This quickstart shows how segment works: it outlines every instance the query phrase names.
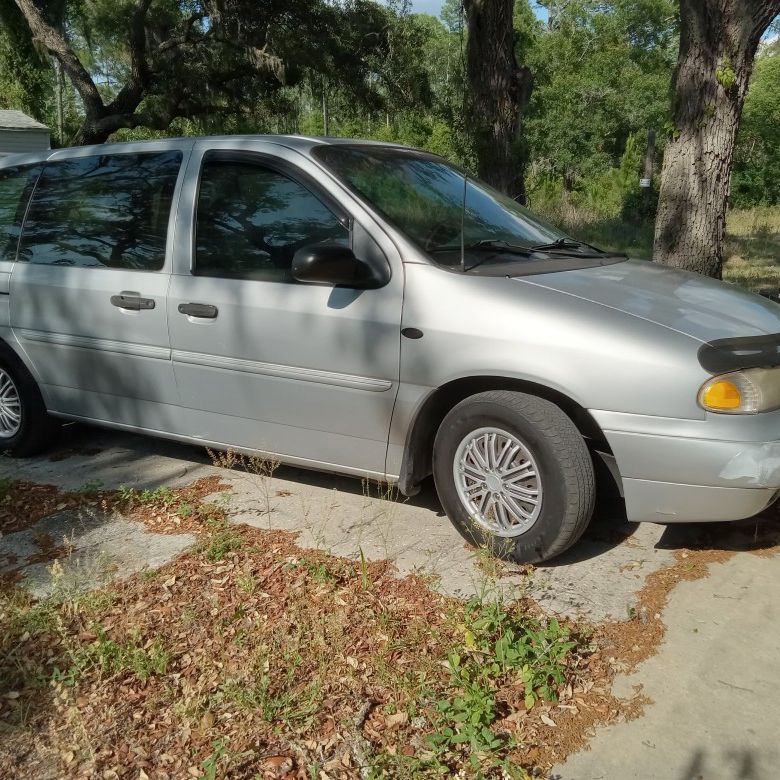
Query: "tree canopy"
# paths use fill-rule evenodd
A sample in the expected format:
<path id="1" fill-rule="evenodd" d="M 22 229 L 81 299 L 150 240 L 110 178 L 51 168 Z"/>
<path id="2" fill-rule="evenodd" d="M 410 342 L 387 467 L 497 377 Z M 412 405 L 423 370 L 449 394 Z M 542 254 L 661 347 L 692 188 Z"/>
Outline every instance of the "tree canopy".
<path id="1" fill-rule="evenodd" d="M 478 97 L 479 51 L 469 67 L 469 40 L 477 41 L 477 12 L 496 7 L 497 0 L 445 0 L 440 18 L 413 12 L 410 0 L 272 0 L 259 4 L 243 0 L 0 0 L 0 106 L 19 108 L 61 132 L 63 144 L 174 134 L 225 132 L 290 132 L 357 136 L 397 141 L 435 151 L 484 174 L 484 156 L 491 151 L 490 128 L 498 126 Z M 680 0 L 544 0 L 549 19 L 542 23 L 527 0 L 500 0 L 514 12 L 507 17 L 515 61 L 504 51 L 506 91 L 516 90 L 515 108 L 501 108 L 509 117 L 514 111 L 522 121 L 503 125 L 510 156 L 493 167 L 510 167 L 522 178 L 505 184 L 516 196 L 526 186 L 533 206 L 553 196 L 610 216 L 636 199 L 647 130 L 658 132 L 658 159 L 677 133 L 672 85 L 680 47 Z M 732 202 L 741 205 L 778 202 L 780 190 L 780 43 L 760 47 L 734 152 Z M 479 117 L 484 117 L 488 140 L 480 146 Z"/>

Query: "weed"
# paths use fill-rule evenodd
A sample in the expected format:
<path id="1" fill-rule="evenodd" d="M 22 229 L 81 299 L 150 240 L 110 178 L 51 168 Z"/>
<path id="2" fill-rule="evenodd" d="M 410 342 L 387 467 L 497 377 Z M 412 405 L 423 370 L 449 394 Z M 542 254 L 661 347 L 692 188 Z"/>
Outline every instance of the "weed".
<path id="1" fill-rule="evenodd" d="M 271 499 L 271 490 L 270 481 L 274 473 L 279 468 L 280 463 L 274 459 L 257 455 L 246 455 L 230 450 L 222 452 L 206 449 L 214 466 L 231 470 L 241 470 L 252 476 L 256 485 L 259 489 L 263 501 L 264 511 L 268 518 L 268 527 L 271 528 L 271 514 L 273 510 Z"/>
<path id="2" fill-rule="evenodd" d="M 167 507 L 173 506 L 178 500 L 176 495 L 170 488 L 163 486 L 153 489 L 138 490 L 127 486 L 121 486 L 118 491 L 118 496 L 120 501 L 130 507 L 142 505 L 161 505 Z"/>
<path id="3" fill-rule="evenodd" d="M 185 518 L 191 517 L 196 513 L 197 509 L 192 504 L 184 502 L 177 507 L 176 512 L 180 517 Z"/>
<path id="4" fill-rule="evenodd" d="M 70 665 L 64 669 L 54 668 L 53 680 L 72 686 L 83 672 L 96 667 L 102 674 L 130 673 L 141 682 L 145 682 L 152 676 L 165 674 L 169 660 L 169 655 L 158 638 L 143 644 L 139 631 L 132 632 L 128 642 L 118 642 L 109 638 L 104 628 L 99 625 L 93 625 L 94 632 L 97 636 L 95 641 L 87 645 L 78 645 L 72 648 L 69 654 Z"/>
<path id="5" fill-rule="evenodd" d="M 315 582 L 319 584 L 328 584 L 338 582 L 338 577 L 329 570 L 325 564 L 321 562 L 307 561 L 305 565 Z"/>
<path id="6" fill-rule="evenodd" d="M 262 672 L 254 683 L 249 685 L 242 681 L 229 681 L 221 685 L 220 694 L 239 708 L 258 710 L 262 717 L 267 723 L 291 728 L 302 725 L 311 719 L 319 710 L 321 685 L 319 681 L 315 681 L 299 689 L 296 671 L 301 662 L 297 661 L 286 671 L 281 681 L 274 684 L 270 675 L 266 672 Z"/>
<path id="7" fill-rule="evenodd" d="M 464 616 L 463 633 L 463 647 L 448 654 L 447 664 L 452 676 L 453 693 L 436 703 L 437 730 L 428 737 L 429 745 L 441 754 L 468 745 L 473 757 L 479 754 L 500 754 L 500 749 L 511 747 L 506 737 L 497 735 L 491 727 L 497 718 L 495 692 L 504 683 L 522 686 L 526 708 L 530 710 L 538 700 L 557 701 L 557 690 L 564 683 L 567 656 L 574 645 L 567 630 L 554 619 L 544 623 L 528 617 L 511 613 L 500 600 L 488 601 L 475 597 L 467 605 Z"/>
<path id="8" fill-rule="evenodd" d="M 97 480 L 93 480 L 86 483 L 75 491 L 86 497 L 92 497 L 98 494 L 101 490 L 103 486 L 101 481 Z"/>
<path id="9" fill-rule="evenodd" d="M 362 587 L 364 591 L 370 590 L 372 583 L 368 568 L 367 562 L 362 547 L 359 548 L 360 560 L 360 566 Z"/>
<path id="10" fill-rule="evenodd" d="M 238 588 L 247 595 L 251 595 L 254 593 L 256 586 L 256 582 L 254 578 L 251 574 L 238 574 L 236 577 L 236 583 Z"/>
<path id="11" fill-rule="evenodd" d="M 486 577 L 488 581 L 494 583 L 507 574 L 506 564 L 496 555 L 494 551 L 484 546 L 479 546 L 474 549 L 473 558 L 476 568 Z"/>
<path id="12" fill-rule="evenodd" d="M 511 615 L 501 601 L 483 602 L 475 598 L 467 604 L 465 640 L 466 647 L 485 659 L 479 665 L 493 677 L 505 675 L 512 671 L 520 671 L 525 690 L 525 705 L 529 710 L 539 698 L 548 701 L 557 701 L 557 689 L 565 680 L 565 661 L 569 652 L 576 644 L 571 640 L 569 631 L 554 618 L 544 623 L 530 617 Z"/>
<path id="13" fill-rule="evenodd" d="M 219 562 L 229 553 L 241 548 L 243 541 L 239 532 L 225 519 L 209 519 L 206 523 L 206 531 L 197 545 L 197 551 L 204 555 L 209 562 Z"/>
<path id="14" fill-rule="evenodd" d="M 221 739 L 212 743 L 213 752 L 202 762 L 203 772 L 197 780 L 215 780 L 218 776 L 217 772 L 218 768 L 227 754 L 227 739 Z"/>

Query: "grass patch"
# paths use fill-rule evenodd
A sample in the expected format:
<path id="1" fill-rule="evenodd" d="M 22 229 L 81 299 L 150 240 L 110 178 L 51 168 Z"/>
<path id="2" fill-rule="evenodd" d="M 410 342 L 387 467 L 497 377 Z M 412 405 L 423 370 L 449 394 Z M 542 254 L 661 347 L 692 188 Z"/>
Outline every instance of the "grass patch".
<path id="1" fill-rule="evenodd" d="M 530 615 L 523 606 L 485 597 L 466 603 L 431 592 L 420 578 L 397 579 L 386 563 L 347 560 L 297 548 L 291 535 L 229 525 L 224 518 L 210 516 L 202 524 L 198 546 L 151 578 L 140 575 L 92 594 L 60 593 L 40 603 L 11 588 L 0 592 L 0 679 L 13 698 L 0 699 L 0 715 L 20 745 L 15 777 L 32 777 L 22 745 L 44 745 L 65 762 L 54 768 L 63 775 L 102 775 L 118 765 L 137 775 L 136 756 L 148 756 L 147 775 L 158 769 L 173 777 L 263 777 L 271 757 L 314 778 L 439 778 L 461 773 L 463 777 L 515 777 L 552 763 L 554 754 L 528 753 L 551 710 L 584 694 L 581 665 L 592 649 L 575 628 Z M 177 510 L 179 502 L 157 493 L 147 506 Z"/>
<path id="2" fill-rule="evenodd" d="M 242 536 L 235 527 L 231 526 L 227 520 L 221 517 L 209 517 L 206 522 L 205 529 L 199 540 L 196 550 L 200 553 L 210 562 L 218 562 L 224 559 L 228 554 L 241 548 L 243 541 Z"/>
<path id="3" fill-rule="evenodd" d="M 756 292 L 780 291 L 780 206 L 729 211 L 727 216 L 723 279 Z M 562 202 L 547 205 L 545 216 L 571 234 L 589 243 L 641 259 L 652 259 L 653 227 L 652 223 L 632 224 L 617 218 L 606 218 L 587 209 Z"/>
<path id="4" fill-rule="evenodd" d="M 151 676 L 165 674 L 168 664 L 169 656 L 158 637 L 144 642 L 139 632 L 135 630 L 131 631 L 127 640 L 119 642 L 109 638 L 105 629 L 99 625 L 95 625 L 91 628 L 95 634 L 95 640 L 89 644 L 77 644 L 66 655 L 66 665 L 61 669 L 55 665 L 51 677 L 53 682 L 60 682 L 71 687 L 75 685 L 79 678 L 91 672 L 95 672 L 101 675 L 130 675 L 140 682 L 146 682 Z"/>
<path id="5" fill-rule="evenodd" d="M 167 487 L 160 487 L 153 489 L 147 489 L 139 490 L 125 486 L 121 486 L 118 491 L 118 497 L 120 501 L 129 508 L 137 506 L 160 505 L 164 507 L 169 507 L 179 502 L 175 492 L 171 489 Z"/>
<path id="6" fill-rule="evenodd" d="M 730 213 L 727 222 L 726 255 L 727 261 L 724 267 L 724 279 L 756 291 L 780 292 L 780 206 L 775 207 L 759 207 Z"/>

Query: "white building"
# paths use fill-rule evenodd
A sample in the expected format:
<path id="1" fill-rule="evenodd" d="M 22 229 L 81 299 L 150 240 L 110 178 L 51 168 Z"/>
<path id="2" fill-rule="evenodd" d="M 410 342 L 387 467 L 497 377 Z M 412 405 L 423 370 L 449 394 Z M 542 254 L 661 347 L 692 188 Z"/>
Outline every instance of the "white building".
<path id="1" fill-rule="evenodd" d="M 50 132 L 48 128 L 20 111 L 0 109 L 0 158 L 10 154 L 40 151 L 50 149 Z"/>

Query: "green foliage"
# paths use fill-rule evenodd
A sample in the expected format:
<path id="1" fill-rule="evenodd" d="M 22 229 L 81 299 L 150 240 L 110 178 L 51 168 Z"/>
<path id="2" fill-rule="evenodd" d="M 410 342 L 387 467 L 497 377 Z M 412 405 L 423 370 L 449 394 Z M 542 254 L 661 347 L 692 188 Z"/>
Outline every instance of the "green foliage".
<path id="1" fill-rule="evenodd" d="M 203 773 L 199 776 L 198 780 L 217 780 L 218 776 L 218 770 L 220 766 L 227 754 L 227 747 L 228 741 L 225 739 L 219 739 L 212 743 L 212 752 L 202 763 Z"/>
<path id="2" fill-rule="evenodd" d="M 555 618 L 544 624 L 529 617 L 514 615 L 507 610 L 502 602 L 494 601 L 485 603 L 473 598 L 468 607 L 467 618 L 466 648 L 472 650 L 472 655 L 481 656 L 484 660 L 479 666 L 494 679 L 519 670 L 525 689 L 526 706 L 530 709 L 537 700 L 557 701 L 557 687 L 564 682 L 564 663 L 567 655 L 575 643 L 571 641 L 569 631 L 561 626 Z"/>
<path id="3" fill-rule="evenodd" d="M 48 61 L 43 57 L 35 46 L 23 19 L 13 3 L 1 3 L 0 8 L 0 108 L 22 110 L 40 121 L 47 122 L 51 119 L 49 101 L 54 89 L 54 73 Z"/>
<path id="4" fill-rule="evenodd" d="M 94 624 L 93 629 L 97 636 L 95 642 L 75 646 L 69 653 L 70 665 L 63 669 L 54 668 L 53 679 L 66 685 L 73 686 L 85 670 L 97 668 L 104 674 L 117 674 L 128 673 L 143 683 L 153 676 L 165 674 L 169 661 L 169 655 L 158 637 L 146 643 L 137 631 L 133 633 L 125 643 L 109 639 L 104 628 Z"/>
<path id="5" fill-rule="evenodd" d="M 651 204 L 645 205 L 646 195 L 640 190 L 639 181 L 642 170 L 644 150 L 647 142 L 645 133 L 631 133 L 626 140 L 624 151 L 617 166 L 608 166 L 576 180 L 571 191 L 565 193 L 563 180 L 547 170 L 529 177 L 528 185 L 531 193 L 530 202 L 533 208 L 545 214 L 554 221 L 565 225 L 571 221 L 567 216 L 567 208 L 584 211 L 593 217 L 603 219 L 617 218 L 620 214 L 627 219 L 639 222 L 655 207 Z"/>
<path id="6" fill-rule="evenodd" d="M 526 708 L 531 710 L 538 700 L 556 702 L 558 688 L 565 683 L 568 656 L 575 644 L 568 631 L 554 618 L 545 623 L 524 615 L 513 613 L 500 601 L 485 601 L 475 597 L 468 603 L 465 618 L 463 647 L 448 654 L 448 667 L 452 675 L 453 695 L 436 703 L 437 729 L 429 738 L 430 746 L 441 753 L 468 745 L 474 761 L 481 754 L 498 751 L 504 747 L 510 747 L 505 737 L 495 733 L 492 726 L 497 717 L 495 693 L 501 684 L 522 685 Z M 496 765 L 501 761 L 497 754 Z"/>
<path id="7" fill-rule="evenodd" d="M 736 147 L 731 188 L 731 202 L 734 207 L 745 208 L 756 205 L 770 205 L 780 203 L 780 41 L 776 41 L 760 52 L 755 62 L 753 74 L 746 99 Z"/>
<path id="8" fill-rule="evenodd" d="M 170 488 L 163 486 L 153 489 L 136 490 L 127 486 L 121 486 L 118 491 L 118 495 L 121 502 L 126 504 L 130 507 L 141 505 L 161 505 L 165 507 L 173 506 L 178 500 L 177 496 Z"/>
<path id="9" fill-rule="evenodd" d="M 152 0 L 145 23 L 149 43 L 183 35 L 188 42 L 165 54 L 150 44 L 147 52 L 152 78 L 138 110 L 151 118 L 146 126 L 118 130 L 115 140 L 136 140 L 166 136 L 223 133 L 297 133 L 360 137 L 406 144 L 439 154 L 475 170 L 470 131 L 465 124 L 465 37 L 460 0 L 446 0 L 440 18 L 413 12 L 410 0 L 392 0 L 385 5 L 366 0 L 332 3 L 322 0 L 271 0 L 261 6 L 240 0 L 216 6 L 203 0 L 179 5 L 168 0 Z M 671 116 L 670 87 L 677 57 L 679 17 L 676 0 L 573 0 L 546 3 L 551 20 L 545 25 L 537 17 L 529 0 L 516 0 L 513 18 L 516 59 L 534 74 L 534 88 L 517 146 L 517 157 L 526 168 L 531 206 L 566 219 L 572 210 L 643 226 L 653 218 L 652 194 L 640 193 L 637 186 L 646 131 L 659 130 L 659 160 L 666 140 L 680 136 Z M 736 148 L 732 184 L 732 204 L 739 207 L 780 202 L 780 43 L 764 45 L 757 58 Z M 45 5 L 48 18 L 66 37 L 95 80 L 106 102 L 116 97 L 132 72 L 128 34 L 134 2 L 60 0 Z M 0 4 L 0 107 L 21 108 L 55 129 L 57 123 L 57 79 L 49 58 L 34 43 L 14 3 Z M 62 92 L 65 140 L 73 136 L 84 111 L 67 79 Z M 244 44 L 277 56 L 282 73 L 250 69 Z M 728 91 L 737 79 L 733 62 L 724 57 L 712 77 Z"/>
<path id="10" fill-rule="evenodd" d="M 490 728 L 496 718 L 494 695 L 488 681 L 475 664 L 462 665 L 460 654 L 450 653 L 448 662 L 459 690 L 458 694 L 449 699 L 442 699 L 437 704 L 437 711 L 447 724 L 429 737 L 429 742 L 433 748 L 448 748 L 467 743 L 472 751 L 481 752 L 498 749 L 503 743 Z"/>
<path id="11" fill-rule="evenodd" d="M 591 179 L 618 165 L 631 136 L 652 128 L 661 128 L 669 115 L 669 86 L 677 54 L 676 11 L 673 0 L 615 0 L 605 3 L 588 0 L 576 0 L 561 6 L 555 15 L 552 29 L 537 37 L 531 56 L 531 67 L 536 76 L 536 84 L 526 123 L 528 147 L 531 151 L 532 169 L 559 177 L 567 176 L 570 186 L 578 180 Z"/>
<path id="12" fill-rule="evenodd" d="M 243 543 L 242 538 L 235 528 L 227 520 L 219 519 L 209 519 L 206 524 L 208 532 L 202 536 L 198 543 L 197 550 L 204 555 L 209 562 L 219 562 L 230 552 L 240 549 Z"/>
<path id="13" fill-rule="evenodd" d="M 716 79 L 721 86 L 726 90 L 729 90 L 734 84 L 736 80 L 736 74 L 732 66 L 731 60 L 729 58 L 725 58 L 716 70 Z"/>

